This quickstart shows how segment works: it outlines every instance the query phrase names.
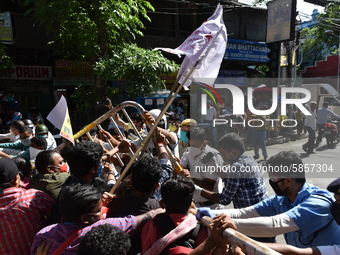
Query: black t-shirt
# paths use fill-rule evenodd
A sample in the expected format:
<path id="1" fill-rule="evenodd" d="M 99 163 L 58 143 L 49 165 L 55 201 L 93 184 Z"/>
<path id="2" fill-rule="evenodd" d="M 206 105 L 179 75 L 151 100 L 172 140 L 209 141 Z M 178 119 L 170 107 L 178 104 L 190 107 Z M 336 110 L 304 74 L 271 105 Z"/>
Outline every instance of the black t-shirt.
<path id="1" fill-rule="evenodd" d="M 157 208 L 161 208 L 158 200 L 153 198 L 142 198 L 132 195 L 130 189 L 125 195 L 119 196 L 113 199 L 111 203 L 110 202 L 108 217 L 124 217 L 128 215 L 132 215 L 136 216 Z M 140 232 L 132 234 L 131 239 L 131 247 L 127 255 L 133 255 L 138 254 L 141 250 Z"/>
<path id="2" fill-rule="evenodd" d="M 160 205 L 158 200 L 157 199 L 149 198 L 142 198 L 135 196 L 129 191 L 127 194 L 114 198 L 110 204 L 108 217 L 124 217 L 128 215 L 134 215 L 134 216 L 142 214 L 149 211 L 153 209 L 160 208 Z"/>

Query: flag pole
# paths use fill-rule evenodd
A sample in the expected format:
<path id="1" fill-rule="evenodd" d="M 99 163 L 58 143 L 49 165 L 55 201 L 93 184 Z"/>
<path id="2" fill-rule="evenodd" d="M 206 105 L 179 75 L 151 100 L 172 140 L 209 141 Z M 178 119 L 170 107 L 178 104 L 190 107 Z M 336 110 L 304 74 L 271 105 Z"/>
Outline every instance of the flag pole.
<path id="1" fill-rule="evenodd" d="M 175 89 L 175 88 L 178 84 L 179 80 L 181 77 L 181 75 L 177 77 L 171 89 L 171 90 L 168 95 L 167 99 L 166 99 L 164 104 L 163 107 L 168 104 L 169 101 Z"/>
<path id="2" fill-rule="evenodd" d="M 126 166 L 118 179 L 115 184 L 111 189 L 109 193 L 114 194 L 115 191 L 122 180 L 130 168 L 139 155 L 144 149 L 148 144 L 152 136 L 154 131 L 156 130 L 157 126 L 160 121 L 162 117 L 168 109 L 171 104 L 174 100 L 176 96 L 180 91 L 193 72 L 206 55 L 209 53 L 211 46 L 216 39 L 220 33 L 223 27 L 221 27 L 219 31 L 216 34 L 215 38 L 209 43 L 205 49 L 201 54 L 199 58 L 190 70 L 188 74 L 185 77 L 183 81 L 177 89 L 173 96 L 172 96 L 164 106 L 161 112 L 155 122 L 152 126 L 148 134 L 141 144 L 137 149 L 135 153 Z M 174 91 L 176 86 L 177 86 L 179 79 L 179 77 L 174 83 L 172 91 Z M 150 122 L 146 124 L 150 125 Z"/>
<path id="3" fill-rule="evenodd" d="M 164 106 L 161 112 L 149 131 L 146 137 L 142 142 L 140 146 L 139 146 L 130 160 L 126 166 L 118 179 L 114 185 L 111 189 L 109 193 L 113 195 L 118 186 L 128 171 L 139 155 L 145 148 L 148 145 L 153 133 L 156 129 L 158 124 L 162 117 L 169 107 L 170 105 L 173 101 L 175 97 L 171 97 L 167 104 Z M 179 88 L 176 90 L 175 94 L 178 94 L 183 85 L 188 79 L 189 77 L 198 65 L 199 61 L 197 61 L 188 74 L 185 78 L 184 83 L 180 84 Z"/>

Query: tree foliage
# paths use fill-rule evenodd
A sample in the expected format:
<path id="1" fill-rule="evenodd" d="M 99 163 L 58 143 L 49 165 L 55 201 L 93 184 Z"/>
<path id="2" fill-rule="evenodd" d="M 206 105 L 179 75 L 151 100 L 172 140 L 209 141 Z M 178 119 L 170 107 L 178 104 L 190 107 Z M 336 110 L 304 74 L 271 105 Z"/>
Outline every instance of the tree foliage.
<path id="1" fill-rule="evenodd" d="M 140 48 L 134 44 L 123 44 L 115 50 L 109 58 L 99 60 L 94 66 L 94 71 L 107 80 L 117 80 L 121 78 L 126 82 L 122 89 L 128 92 L 129 95 L 133 97 L 138 96 L 144 96 L 150 94 L 151 91 L 156 88 L 164 87 L 164 81 L 160 80 L 160 75 L 177 71 L 177 66 L 173 64 L 173 62 L 164 58 L 159 51 L 151 51 Z"/>
<path id="2" fill-rule="evenodd" d="M 37 24 L 45 26 L 54 39 L 49 44 L 59 57 L 88 61 L 93 65 L 96 82 L 95 89 L 101 97 L 108 91 L 107 80 L 114 80 L 123 79 L 128 81 L 124 89 L 129 93 L 131 97 L 137 94 L 142 95 L 162 85 L 159 74 L 165 74 L 176 71 L 177 65 L 163 57 L 160 53 L 142 49 L 131 43 L 137 36 L 141 36 L 144 28 L 143 20 L 150 20 L 146 12 L 154 10 L 150 3 L 144 0 L 30 0 L 26 0 L 26 6 L 34 6 L 26 13 L 32 15 Z M 85 97 L 89 94 L 80 86 L 78 95 Z"/>
<path id="3" fill-rule="evenodd" d="M 337 54 L 338 50 L 340 30 L 340 19 L 338 18 L 340 13 L 340 3 L 336 2 L 326 5 L 324 12 L 318 15 L 317 22 L 315 26 L 311 28 L 306 28 L 302 30 L 301 37 L 306 39 L 303 46 L 304 52 L 304 61 L 305 65 L 312 65 L 318 60 L 324 59 L 326 55 L 333 54 Z"/>
<path id="4" fill-rule="evenodd" d="M 60 54 L 64 54 L 65 57 L 74 58 L 81 58 L 93 62 L 104 57 L 117 45 L 134 38 L 137 35 L 143 35 L 141 31 L 144 27 L 141 18 L 148 20 L 147 11 L 153 9 L 150 3 L 144 0 L 70 0 L 66 1 L 62 0 L 26 0 L 26 5 L 36 4 L 26 12 L 33 15 L 34 19 L 37 24 L 45 26 L 55 39 L 49 44 L 53 44 Z"/>
<path id="5" fill-rule="evenodd" d="M 0 42 L 0 72 L 7 70 L 13 67 L 13 63 L 11 59 L 8 55 L 6 51 L 5 45 L 2 45 Z"/>

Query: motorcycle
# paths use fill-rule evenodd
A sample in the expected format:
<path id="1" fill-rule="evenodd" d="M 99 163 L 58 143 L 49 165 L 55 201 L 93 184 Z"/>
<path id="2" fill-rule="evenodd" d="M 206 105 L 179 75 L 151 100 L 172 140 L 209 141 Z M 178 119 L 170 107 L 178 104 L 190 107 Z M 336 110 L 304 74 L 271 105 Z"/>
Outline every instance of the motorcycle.
<path id="1" fill-rule="evenodd" d="M 328 146 L 334 144 L 332 143 L 337 143 L 339 142 L 338 133 L 338 126 L 339 122 L 337 121 L 328 121 L 324 126 L 324 136 L 326 139 L 327 144 Z"/>

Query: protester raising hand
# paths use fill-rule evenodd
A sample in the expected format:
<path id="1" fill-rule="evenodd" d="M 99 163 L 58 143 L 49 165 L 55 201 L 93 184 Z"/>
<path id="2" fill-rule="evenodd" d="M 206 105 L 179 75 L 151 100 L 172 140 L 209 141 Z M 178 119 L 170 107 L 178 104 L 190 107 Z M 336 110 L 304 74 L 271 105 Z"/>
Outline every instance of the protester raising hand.
<path id="1" fill-rule="evenodd" d="M 115 147 L 118 146 L 120 142 L 113 137 L 108 131 L 103 130 L 99 130 L 98 132 L 101 140 L 105 141 L 106 142 L 110 141 L 110 142 L 114 148 Z"/>
<path id="2" fill-rule="evenodd" d="M 165 145 L 169 144 L 168 143 L 168 142 L 165 135 L 162 133 L 162 129 L 161 129 L 158 127 L 157 127 L 154 133 L 156 135 L 153 138 L 154 143 L 156 144 L 161 143 Z"/>

